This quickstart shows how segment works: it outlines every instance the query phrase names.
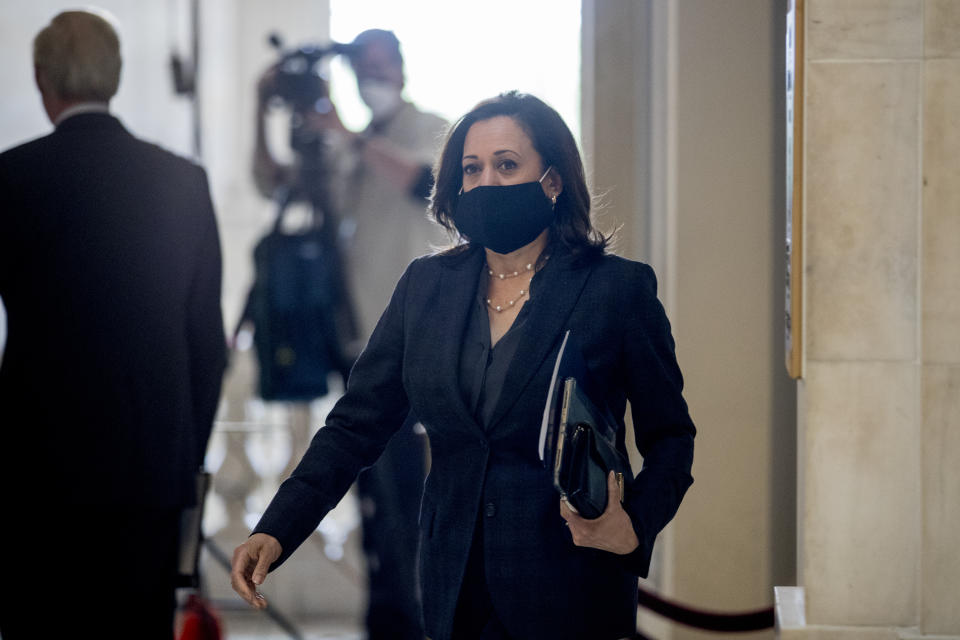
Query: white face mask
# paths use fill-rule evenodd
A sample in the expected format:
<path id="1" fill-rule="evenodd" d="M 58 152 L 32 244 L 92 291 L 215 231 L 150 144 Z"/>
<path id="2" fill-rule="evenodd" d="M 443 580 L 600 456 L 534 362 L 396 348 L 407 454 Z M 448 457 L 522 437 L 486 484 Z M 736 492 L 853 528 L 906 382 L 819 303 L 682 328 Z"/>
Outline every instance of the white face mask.
<path id="1" fill-rule="evenodd" d="M 379 80 L 369 79 L 359 83 L 358 88 L 361 99 L 371 109 L 373 120 L 379 120 L 392 114 L 401 105 L 401 89 L 391 83 Z"/>

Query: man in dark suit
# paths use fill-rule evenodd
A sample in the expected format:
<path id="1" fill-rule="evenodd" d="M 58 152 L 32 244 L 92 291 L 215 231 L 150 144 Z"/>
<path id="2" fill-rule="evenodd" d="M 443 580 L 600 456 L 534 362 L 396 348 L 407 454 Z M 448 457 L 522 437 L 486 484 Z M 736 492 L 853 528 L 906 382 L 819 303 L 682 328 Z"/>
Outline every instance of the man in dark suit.
<path id="1" fill-rule="evenodd" d="M 133 137 L 107 109 L 117 89 L 121 62 L 118 36 L 108 20 L 92 13 L 75 11 L 58 14 L 34 41 L 35 78 L 54 133 L 0 154 L 0 294 L 8 314 L 8 341 L 0 371 L 0 476 L 3 482 L 2 545 L 6 566 L 0 590 L 0 632 L 4 638 L 80 636 L 171 639 L 172 635 L 180 513 L 195 502 L 194 478 L 202 463 L 217 404 L 226 357 L 220 306 L 221 260 L 217 227 L 204 171 L 193 163 Z"/>

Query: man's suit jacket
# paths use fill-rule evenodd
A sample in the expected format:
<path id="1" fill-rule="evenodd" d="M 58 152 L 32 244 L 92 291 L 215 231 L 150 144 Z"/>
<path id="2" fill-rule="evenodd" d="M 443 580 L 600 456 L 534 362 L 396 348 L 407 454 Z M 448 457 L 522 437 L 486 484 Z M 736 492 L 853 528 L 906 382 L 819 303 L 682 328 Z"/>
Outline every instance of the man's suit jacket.
<path id="1" fill-rule="evenodd" d="M 116 118 L 102 112 L 67 117 L 51 134 L 0 154 L 0 293 L 8 313 L 8 342 L 0 372 L 0 464 L 6 503 L 32 504 L 49 511 L 60 505 L 120 506 L 137 509 L 173 509 L 195 502 L 193 479 L 201 464 L 216 408 L 226 359 L 220 304 L 221 260 L 217 228 L 204 171 L 195 164 L 133 137 Z"/>
<path id="2" fill-rule="evenodd" d="M 461 342 L 480 279 L 485 277 L 483 251 L 474 247 L 456 255 L 429 256 L 413 262 L 399 282 L 390 303 L 351 374 L 347 391 L 333 410 L 290 479 L 286 480 L 255 530 L 275 535 L 283 547 L 282 563 L 345 493 L 359 469 L 373 462 L 410 407 L 428 431 L 433 461 L 421 505 L 421 573 L 426 634 L 435 640 L 450 638 L 458 595 L 474 531 L 482 531 L 485 575 L 496 612 L 513 638 L 620 638 L 634 633 L 637 575 L 646 575 L 655 536 L 673 516 L 689 483 L 695 430 L 681 394 L 682 383 L 667 319 L 656 297 L 654 273 L 648 266 L 611 256 L 582 261 L 563 251 L 554 252 L 534 284 L 531 310 L 492 419 L 486 430 L 469 414 L 457 380 Z M 622 417 L 630 400 L 637 443 L 645 464 L 628 490 L 626 505 L 641 545 L 627 557 L 575 546 L 560 514 L 558 495 L 538 456 L 539 431 L 553 364 L 566 329 L 577 333 L 591 376 L 614 414 Z M 618 439 L 623 449 L 624 428 L 621 417 Z"/>

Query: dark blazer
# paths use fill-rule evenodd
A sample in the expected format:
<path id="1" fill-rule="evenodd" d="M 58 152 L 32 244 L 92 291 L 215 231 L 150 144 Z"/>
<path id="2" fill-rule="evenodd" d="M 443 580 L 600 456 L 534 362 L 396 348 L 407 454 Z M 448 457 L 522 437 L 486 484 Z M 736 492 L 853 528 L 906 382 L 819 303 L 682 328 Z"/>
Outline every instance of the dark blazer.
<path id="1" fill-rule="evenodd" d="M 215 413 L 225 361 L 225 344 L 220 306 L 221 260 L 217 228 L 204 171 L 193 163 L 131 136 L 117 119 L 103 113 L 70 116 L 49 135 L 0 154 L 0 293 L 8 314 L 8 340 L 0 373 L 0 464 L 6 505 L 17 500 L 55 511 L 57 505 L 123 506 L 138 509 L 168 509 L 194 503 L 193 476 L 200 466 Z"/>
<path id="2" fill-rule="evenodd" d="M 315 437 L 299 466 L 282 486 L 256 529 L 277 536 L 283 548 L 281 563 L 316 526 L 320 518 L 343 496 L 359 469 L 373 462 L 410 407 L 428 431 L 433 463 L 425 487 L 420 515 L 423 604 L 426 634 L 435 640 L 450 638 L 457 599 L 477 518 L 483 518 L 483 547 L 486 578 L 496 611 L 512 637 L 528 639 L 620 638 L 634 633 L 637 575 L 646 575 L 655 537 L 673 516 L 689 484 L 695 430 L 681 394 L 682 383 L 667 319 L 656 297 L 654 273 L 648 266 L 609 255 L 581 264 L 570 254 L 558 250 L 539 275 L 524 332 L 487 431 L 472 418 L 462 398 L 457 380 L 461 341 L 483 268 L 483 250 L 474 248 L 460 254 L 426 257 L 414 261 L 398 283 L 392 299 L 352 372 L 347 390 Z M 559 497 L 538 457 L 539 428 L 554 361 L 565 329 L 577 332 L 590 372 L 615 415 L 623 417 L 627 400 L 631 402 L 636 440 L 645 464 L 628 491 L 627 508 L 641 546 L 626 557 L 575 546 L 560 514 Z M 623 449 L 623 421 L 618 435 Z"/>

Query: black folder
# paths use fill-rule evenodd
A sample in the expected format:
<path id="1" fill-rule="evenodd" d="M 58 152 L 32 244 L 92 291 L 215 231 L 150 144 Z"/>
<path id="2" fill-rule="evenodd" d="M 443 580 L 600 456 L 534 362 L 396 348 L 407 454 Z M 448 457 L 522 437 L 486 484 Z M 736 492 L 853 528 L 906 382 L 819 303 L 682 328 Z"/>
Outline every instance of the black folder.
<path id="1" fill-rule="evenodd" d="M 540 457 L 545 467 L 551 474 L 555 488 L 582 517 L 590 519 L 599 517 L 607 507 L 607 476 L 610 471 L 617 473 L 621 502 L 624 498 L 624 485 L 632 480 L 632 474 L 627 456 L 616 447 L 617 423 L 603 403 L 593 403 L 591 396 L 600 397 L 597 391 L 591 389 L 590 375 L 578 343 L 572 333 L 567 330 L 557 358 L 545 405 L 540 437 Z"/>

